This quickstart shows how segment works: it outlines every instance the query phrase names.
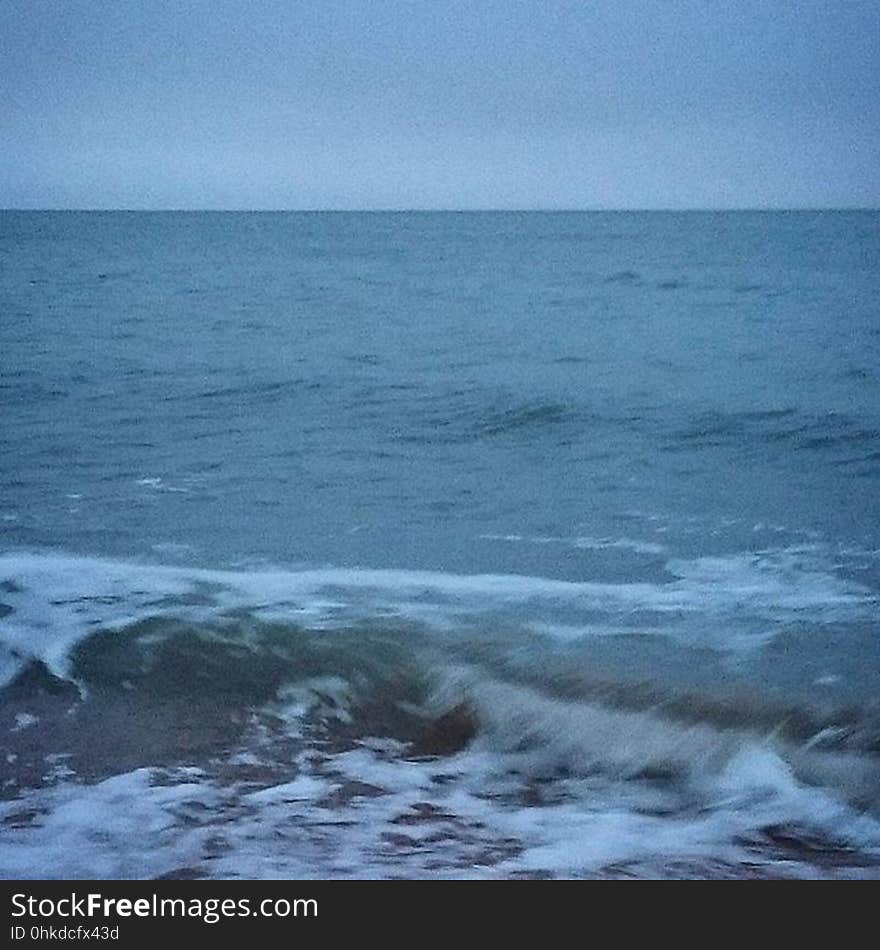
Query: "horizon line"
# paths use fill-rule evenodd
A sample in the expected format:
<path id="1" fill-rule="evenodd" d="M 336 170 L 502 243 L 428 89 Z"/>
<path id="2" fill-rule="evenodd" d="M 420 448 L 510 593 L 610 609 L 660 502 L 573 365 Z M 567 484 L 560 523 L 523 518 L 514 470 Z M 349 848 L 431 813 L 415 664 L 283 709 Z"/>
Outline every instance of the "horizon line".
<path id="1" fill-rule="evenodd" d="M 531 214 L 620 213 L 809 213 L 832 212 L 878 212 L 879 205 L 815 205 L 697 206 L 670 207 L 666 206 L 525 207 L 287 207 L 283 208 L 261 207 L 123 207 L 65 206 L 61 207 L 44 206 L 0 206 L 0 213 L 14 212 L 33 213 L 207 213 L 304 214 L 308 213 L 373 214 L 404 214 L 421 213 L 466 214 L 485 213 L 490 214 L 513 213 Z"/>

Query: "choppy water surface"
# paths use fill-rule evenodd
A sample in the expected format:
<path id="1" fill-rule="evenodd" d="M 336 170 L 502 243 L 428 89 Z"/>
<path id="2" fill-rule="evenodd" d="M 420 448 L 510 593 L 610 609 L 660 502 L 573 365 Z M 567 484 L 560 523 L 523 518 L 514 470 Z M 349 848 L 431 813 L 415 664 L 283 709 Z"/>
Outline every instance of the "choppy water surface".
<path id="1" fill-rule="evenodd" d="M 4 876 L 214 876 L 879 876 L 880 847 L 880 213 L 506 214 L 1 213 L 0 218 L 0 718 L 3 790 L 0 871 Z"/>

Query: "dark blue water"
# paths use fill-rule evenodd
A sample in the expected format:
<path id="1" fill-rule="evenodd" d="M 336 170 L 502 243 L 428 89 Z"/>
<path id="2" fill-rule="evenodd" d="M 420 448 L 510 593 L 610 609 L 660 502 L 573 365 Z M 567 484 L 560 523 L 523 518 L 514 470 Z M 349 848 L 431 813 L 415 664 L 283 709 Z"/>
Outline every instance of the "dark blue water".
<path id="1" fill-rule="evenodd" d="M 205 762 L 251 755 L 266 765 L 265 732 L 210 733 L 207 714 L 190 726 L 200 743 L 141 741 L 142 754 L 84 753 L 90 731 L 157 716 L 180 726 L 193 676 L 208 681 L 213 702 L 230 703 L 225 672 L 247 656 L 283 656 L 283 677 L 260 665 L 231 705 L 288 729 L 278 704 L 295 689 L 301 743 L 252 794 L 268 796 L 293 769 L 308 800 L 345 786 L 306 764 L 315 725 L 367 717 L 358 735 L 332 733 L 355 778 L 381 789 L 368 804 L 390 822 L 408 784 L 419 743 L 398 716 L 402 708 L 455 733 L 449 715 L 468 722 L 453 750 L 431 746 L 459 799 L 427 802 L 495 828 L 493 857 L 475 871 L 460 833 L 452 856 L 436 845 L 361 845 L 334 866 L 307 848 L 286 861 L 234 843 L 209 865 L 198 840 L 181 856 L 157 844 L 155 859 L 96 847 L 66 873 L 142 876 L 194 865 L 200 874 L 644 874 L 857 873 L 876 849 L 880 559 L 880 213 L 0 213 L 0 221 L 0 628 L 6 655 L 10 809 L 39 796 L 48 817 L 9 847 L 9 873 L 53 873 L 32 856 L 62 829 L 81 852 L 93 798 L 120 781 L 130 794 L 151 768 L 198 769 L 193 795 L 240 795 L 243 778 L 210 771 Z M 679 837 L 656 817 L 656 776 L 665 775 L 663 811 L 682 816 L 678 793 L 701 797 L 714 822 Z M 78 727 L 60 740 L 47 682 L 92 685 Z M 351 670 L 382 656 L 383 674 L 360 682 Z M 337 717 L 314 712 L 329 689 Z M 356 797 L 344 805 L 367 823 L 367 805 Z M 474 770 L 478 756 L 479 789 L 453 778 Z M 380 754 L 364 740 L 403 743 Z M 281 649 L 263 625 L 282 626 Z M 376 696 L 395 713 L 376 718 Z M 149 800 L 162 816 L 178 805 Z M 474 803 L 492 800 L 491 821 Z"/>

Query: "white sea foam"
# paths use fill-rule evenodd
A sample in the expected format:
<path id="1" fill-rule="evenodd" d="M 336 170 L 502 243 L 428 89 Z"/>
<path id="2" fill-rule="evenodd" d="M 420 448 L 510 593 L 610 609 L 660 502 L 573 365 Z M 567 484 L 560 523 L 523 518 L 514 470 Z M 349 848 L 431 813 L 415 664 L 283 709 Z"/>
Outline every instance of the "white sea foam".
<path id="1" fill-rule="evenodd" d="M 594 701 L 555 698 L 530 687 L 494 679 L 479 668 L 463 666 L 435 670 L 436 685 L 423 713 L 438 717 L 465 704 L 477 718 L 477 735 L 462 751 L 443 757 L 406 758 L 407 744 L 387 737 L 369 737 L 342 751 L 309 745 L 305 719 L 319 705 L 345 723 L 352 713 L 352 686 L 340 676 L 314 678 L 286 688 L 267 706 L 303 750 L 279 762 L 256 735 L 230 751 L 222 769 L 140 769 L 90 785 L 79 785 L 69 770 L 50 776 L 54 786 L 31 790 L 0 806 L 6 829 L 0 857 L 0 875 L 7 877 L 144 877 L 184 873 L 216 878 L 349 877 L 469 877 L 633 875 L 716 875 L 872 876 L 880 865 L 880 822 L 847 803 L 878 787 L 876 764 L 833 750 L 836 737 L 819 735 L 801 747 L 777 734 L 671 719 L 660 709 L 637 711 L 607 707 Z"/>
<path id="2" fill-rule="evenodd" d="M 377 739 L 338 755 L 303 753 L 290 763 L 291 777 L 255 790 L 237 783 L 219 782 L 194 770 L 156 773 L 143 768 L 90 786 L 68 785 L 35 791 L 0 807 L 7 829 L 0 860 L 3 877 L 138 877 L 190 873 L 216 878 L 343 877 L 504 877 L 541 874 L 570 877 L 626 873 L 645 876 L 756 872 L 787 875 L 872 875 L 865 859 L 880 859 L 880 826 L 823 791 L 800 784 L 778 754 L 759 742 L 746 741 L 715 769 L 695 772 L 687 786 L 663 790 L 648 782 L 589 772 L 536 781 L 530 752 L 512 753 L 493 745 L 491 732 L 481 743 L 447 759 L 408 761 Z M 839 854 L 827 865 L 813 863 L 808 849 L 787 856 L 771 853 L 763 830 L 778 825 L 838 841 Z M 532 788 L 533 802 L 521 799 Z"/>
<path id="3" fill-rule="evenodd" d="M 677 579 L 666 583 L 621 583 L 579 582 L 520 575 L 466 575 L 421 571 L 332 568 L 294 570 L 269 568 L 240 571 L 192 569 L 45 553 L 8 553 L 0 556 L 0 580 L 12 585 L 3 598 L 13 609 L 1 622 L 7 679 L 27 657 L 42 659 L 53 671 L 64 675 L 70 647 L 96 628 L 119 628 L 148 616 L 177 615 L 205 621 L 226 611 L 246 609 L 257 617 L 328 627 L 370 619 L 397 618 L 446 629 L 490 615 L 505 614 L 510 622 L 543 624 L 548 632 L 558 623 L 565 639 L 572 627 L 632 630 L 634 626 L 724 650 L 760 644 L 785 622 L 798 619 L 807 611 L 813 624 L 875 618 L 879 598 L 869 589 L 823 568 L 817 558 L 785 550 L 755 554 L 670 561 L 666 567 Z"/>
<path id="4" fill-rule="evenodd" d="M 38 717 L 26 712 L 21 712 L 14 715 L 14 725 L 11 731 L 16 732 L 24 730 L 37 724 L 40 721 Z"/>
<path id="5" fill-rule="evenodd" d="M 140 769 L 134 772 L 115 776 L 93 786 L 65 785 L 33 793 L 26 799 L 3 803 L 0 809 L 7 826 L 0 864 L 0 873 L 5 878 L 98 877 L 116 879 L 150 877 L 195 859 L 207 833 L 181 833 L 179 819 L 193 802 L 204 806 L 217 799 L 214 789 L 192 781 L 159 788 L 152 783 L 152 770 Z M 28 816 L 28 808 L 36 809 L 36 816 Z"/>
<path id="6" fill-rule="evenodd" d="M 578 549 L 600 550 L 621 549 L 644 555 L 662 555 L 667 551 L 666 547 L 659 543 L 625 537 L 616 538 L 581 535 L 573 537 L 563 537 L 548 535 L 524 535 L 514 533 L 510 534 L 480 534 L 481 539 L 514 543 L 523 543 L 541 545 L 561 545 Z"/>

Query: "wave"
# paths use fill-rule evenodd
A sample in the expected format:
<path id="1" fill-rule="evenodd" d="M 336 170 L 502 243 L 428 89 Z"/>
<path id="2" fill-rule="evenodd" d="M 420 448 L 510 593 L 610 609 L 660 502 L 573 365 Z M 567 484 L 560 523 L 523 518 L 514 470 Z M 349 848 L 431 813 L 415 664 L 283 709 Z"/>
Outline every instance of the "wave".
<path id="1" fill-rule="evenodd" d="M 559 696 L 549 683 L 516 683 L 490 666 L 458 663 L 432 640 L 362 628 L 331 636 L 278 625 L 205 626 L 157 621 L 91 637 L 76 648 L 73 667 L 81 693 L 33 668 L 4 691 L 4 706 L 37 710 L 8 737 L 23 760 L 17 796 L 0 807 L 7 834 L 0 870 L 5 876 L 319 876 L 874 876 L 880 868 L 880 823 L 876 818 L 879 765 L 877 754 L 833 738 L 827 724 L 807 740 L 767 725 L 768 709 L 757 709 L 750 722 L 732 706 L 701 717 L 698 705 L 646 702 L 609 688 Z"/>
<path id="2" fill-rule="evenodd" d="M 880 431 L 861 426 L 858 421 L 843 413 L 812 414 L 786 407 L 761 411 L 715 412 L 702 413 L 693 417 L 686 426 L 670 433 L 663 447 L 666 452 L 683 452 L 698 448 L 730 447 L 746 449 L 761 447 L 765 449 L 779 446 L 789 451 L 828 455 L 833 462 L 840 461 L 841 453 L 848 453 L 843 461 L 872 461 L 872 453 L 880 444 Z M 864 457 L 851 458 L 852 452 L 869 453 Z"/>
<path id="3" fill-rule="evenodd" d="M 859 699 L 822 687 L 786 695 L 756 679 L 732 676 L 731 653 L 678 643 L 666 636 L 684 614 L 723 629 L 743 610 L 768 617 L 827 616 L 830 630 L 876 613 L 875 596 L 791 551 L 669 562 L 670 581 L 656 584 L 576 583 L 537 577 L 343 569 L 196 570 L 53 554 L 11 552 L 0 556 L 3 643 L 9 655 L 8 679 L 0 694 L 4 749 L 3 876 L 481 876 L 874 876 L 880 873 L 880 709 L 869 691 Z M 555 615 L 595 620 L 601 612 L 629 627 L 612 638 L 549 633 Z M 791 664 L 784 628 L 773 663 Z M 654 630 L 633 620 L 647 611 L 660 625 Z M 803 632 L 799 648 L 823 634 Z"/>
<path id="4" fill-rule="evenodd" d="M 808 612 L 812 625 L 874 621 L 879 598 L 872 589 L 836 573 L 813 549 L 804 547 L 665 562 L 669 580 L 661 583 L 573 581 L 514 574 L 463 575 L 438 572 L 349 568 L 230 570 L 191 569 L 66 555 L 16 552 L 0 555 L 0 579 L 5 616 L 0 642 L 5 651 L 6 678 L 28 659 L 40 659 L 57 675 L 63 675 L 72 646 L 99 628 L 120 628 L 149 617 L 175 616 L 202 621 L 243 611 L 260 620 L 280 620 L 317 628 L 346 626 L 364 620 L 418 623 L 445 630 L 491 623 L 520 628 L 554 621 L 588 628 L 598 622 L 629 633 L 636 619 L 649 629 L 657 625 L 664 635 L 722 650 L 757 647 Z"/>
<path id="5" fill-rule="evenodd" d="M 580 432 L 601 420 L 590 413 L 585 413 L 572 406 L 556 402 L 535 401 L 511 405 L 487 405 L 479 394 L 460 393 L 445 397 L 441 401 L 423 400 L 408 408 L 410 424 L 395 435 L 395 442 L 417 444 L 463 444 L 490 439 L 517 436 L 533 436 L 567 427 Z"/>

